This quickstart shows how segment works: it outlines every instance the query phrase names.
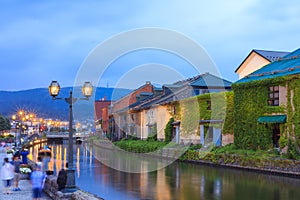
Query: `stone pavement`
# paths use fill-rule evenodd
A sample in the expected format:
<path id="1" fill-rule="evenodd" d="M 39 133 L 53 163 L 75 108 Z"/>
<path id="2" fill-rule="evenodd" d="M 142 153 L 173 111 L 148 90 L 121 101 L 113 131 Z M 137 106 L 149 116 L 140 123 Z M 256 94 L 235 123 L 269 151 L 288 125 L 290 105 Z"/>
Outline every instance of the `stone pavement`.
<path id="1" fill-rule="evenodd" d="M 19 189 L 20 187 L 21 191 L 12 191 L 12 194 L 3 194 L 3 183 L 1 179 L 0 186 L 0 200 L 32 200 L 32 195 L 31 184 L 29 180 L 20 180 L 19 183 Z M 0 167 L 1 167 L 3 163 L 3 159 L 6 157 L 6 153 L 4 149 L 0 149 Z M 50 198 L 44 194 L 43 199 L 44 200 L 49 200 L 52 198 Z"/>

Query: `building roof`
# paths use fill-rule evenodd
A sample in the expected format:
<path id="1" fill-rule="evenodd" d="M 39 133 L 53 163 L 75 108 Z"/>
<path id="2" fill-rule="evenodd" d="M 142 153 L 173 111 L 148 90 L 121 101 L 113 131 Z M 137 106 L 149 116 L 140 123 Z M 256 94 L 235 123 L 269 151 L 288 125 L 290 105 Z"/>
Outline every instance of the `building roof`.
<path id="1" fill-rule="evenodd" d="M 144 87 L 148 87 L 146 86 L 151 85 L 153 89 L 153 86 L 150 81 L 146 81 L 146 83 L 135 89 L 129 93 L 122 97 L 118 99 L 113 103 L 116 104 L 126 98 L 132 95 L 136 92 L 144 88 Z"/>
<path id="2" fill-rule="evenodd" d="M 172 87 L 180 87 L 184 85 L 188 84 L 192 86 L 205 87 L 230 87 L 232 83 L 232 82 L 226 80 L 211 74 L 208 72 L 201 74 L 184 80 L 178 81 L 172 84 L 166 85 L 163 86 Z"/>
<path id="3" fill-rule="evenodd" d="M 245 77 L 241 79 L 234 83 L 243 83 L 252 81 L 278 77 L 283 76 L 295 74 L 299 74 L 300 72 L 300 48 L 290 53 L 283 57 L 278 59 L 278 60 L 271 63 L 267 65 Z"/>
<path id="4" fill-rule="evenodd" d="M 232 82 L 226 80 L 219 77 L 213 75 L 209 73 L 204 73 L 206 74 L 203 74 L 196 79 L 192 81 L 191 81 L 190 85 L 194 87 L 227 87 L 225 88 L 231 87 Z"/>
<path id="5" fill-rule="evenodd" d="M 255 49 L 252 51 L 254 51 L 262 56 L 271 62 L 277 61 L 279 59 L 285 56 L 290 53 L 292 52 L 275 51 L 263 50 L 259 50 Z"/>
<path id="6" fill-rule="evenodd" d="M 153 94 L 152 92 L 141 92 L 138 94 L 136 95 L 145 96 L 149 96 Z"/>
<path id="7" fill-rule="evenodd" d="M 253 49 L 243 61 L 235 71 L 236 73 L 240 68 L 250 56 L 252 53 L 256 53 L 258 54 L 270 62 L 274 62 L 290 53 L 291 52 L 275 51 L 263 50 Z"/>
<path id="8" fill-rule="evenodd" d="M 214 87 L 230 89 L 232 83 L 228 81 L 213 75 L 209 73 L 205 73 L 194 77 L 179 81 L 176 82 L 172 84 L 168 84 L 163 86 L 164 90 L 163 94 L 157 96 L 153 96 L 140 103 L 135 104 L 134 106 L 129 106 L 135 110 L 146 109 L 152 107 L 150 106 L 166 104 L 176 100 L 180 100 L 191 96 L 184 93 L 190 87 L 202 87 L 207 88 Z"/>

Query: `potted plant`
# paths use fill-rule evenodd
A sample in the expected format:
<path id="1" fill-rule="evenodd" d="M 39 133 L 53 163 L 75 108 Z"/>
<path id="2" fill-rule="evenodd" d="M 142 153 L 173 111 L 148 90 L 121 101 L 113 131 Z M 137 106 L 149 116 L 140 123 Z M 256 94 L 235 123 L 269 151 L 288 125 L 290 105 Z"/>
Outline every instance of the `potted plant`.
<path id="1" fill-rule="evenodd" d="M 28 164 L 21 164 L 20 167 L 20 179 L 29 179 L 30 175 L 32 171 Z"/>
<path id="2" fill-rule="evenodd" d="M 11 149 L 10 149 L 5 152 L 8 154 L 13 154 L 15 152 Z"/>

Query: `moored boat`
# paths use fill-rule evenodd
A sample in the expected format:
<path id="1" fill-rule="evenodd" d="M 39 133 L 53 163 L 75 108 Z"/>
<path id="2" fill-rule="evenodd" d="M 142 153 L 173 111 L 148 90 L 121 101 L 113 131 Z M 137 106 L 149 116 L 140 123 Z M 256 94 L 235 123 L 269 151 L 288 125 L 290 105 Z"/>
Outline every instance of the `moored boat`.
<path id="1" fill-rule="evenodd" d="M 46 157 L 52 158 L 50 157 L 52 157 L 52 153 L 50 149 L 41 149 L 40 151 L 39 149 L 38 156 L 41 157 L 42 159 Z"/>

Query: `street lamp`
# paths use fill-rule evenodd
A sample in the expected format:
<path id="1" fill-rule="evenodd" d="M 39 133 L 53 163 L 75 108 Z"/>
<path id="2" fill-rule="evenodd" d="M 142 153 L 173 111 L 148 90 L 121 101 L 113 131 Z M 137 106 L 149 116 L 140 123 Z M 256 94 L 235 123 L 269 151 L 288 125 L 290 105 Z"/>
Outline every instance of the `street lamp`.
<path id="1" fill-rule="evenodd" d="M 89 100 L 89 97 L 91 97 L 93 88 L 91 83 L 89 82 L 85 82 L 82 87 L 82 94 L 86 97 L 84 98 L 74 98 L 72 94 L 72 91 L 70 91 L 69 97 L 65 98 L 57 98 L 58 94 L 59 96 L 60 87 L 59 83 L 56 81 L 52 81 L 49 87 L 49 92 L 52 97 L 53 100 L 65 100 L 69 105 L 69 131 L 68 152 L 68 161 L 67 178 L 67 182 L 65 187 L 64 192 L 73 192 L 77 190 L 76 188 L 75 179 L 75 170 L 73 164 L 73 126 L 72 128 L 73 122 L 73 116 L 72 105 L 78 100 Z"/>
<path id="2" fill-rule="evenodd" d="M 15 131 L 16 131 L 17 127 L 16 120 L 15 122 L 16 118 L 16 115 L 12 115 L 12 117 L 13 123 L 15 127 Z M 17 145 L 17 133 L 15 132 L 15 148 Z"/>
<path id="3" fill-rule="evenodd" d="M 19 128 L 19 134 L 17 131 L 15 134 L 15 146 L 17 149 L 18 145 L 19 143 L 20 145 L 20 138 L 22 131 L 22 121 L 25 121 L 22 119 L 25 112 L 23 110 L 19 110 L 17 114 L 17 115 L 13 115 L 12 118 L 14 121 L 18 118 L 17 117 L 18 115 L 19 121 L 20 122 L 16 123 L 16 128 Z"/>
<path id="4" fill-rule="evenodd" d="M 18 114 L 21 118 L 22 117 L 24 113 L 24 111 L 20 110 L 19 109 Z"/>

